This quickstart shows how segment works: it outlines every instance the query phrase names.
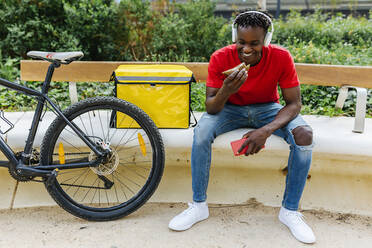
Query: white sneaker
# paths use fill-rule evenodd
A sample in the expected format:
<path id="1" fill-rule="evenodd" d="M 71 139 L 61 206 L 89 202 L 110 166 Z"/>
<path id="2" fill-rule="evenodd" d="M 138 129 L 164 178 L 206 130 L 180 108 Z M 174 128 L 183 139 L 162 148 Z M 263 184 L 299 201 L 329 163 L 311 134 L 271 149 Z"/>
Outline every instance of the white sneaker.
<path id="1" fill-rule="evenodd" d="M 296 211 L 287 210 L 286 208 L 282 207 L 281 208 L 279 214 L 279 220 L 288 227 L 295 238 L 300 241 L 304 243 L 314 243 L 316 240 L 315 236 L 312 230 L 305 222 L 302 214 Z"/>
<path id="2" fill-rule="evenodd" d="M 193 202 L 195 203 L 188 203 L 189 208 L 185 210 L 181 213 L 173 218 L 169 223 L 169 228 L 176 231 L 183 231 L 189 229 L 193 225 L 198 222 L 207 219 L 209 216 L 209 211 L 206 202 L 197 203 Z"/>

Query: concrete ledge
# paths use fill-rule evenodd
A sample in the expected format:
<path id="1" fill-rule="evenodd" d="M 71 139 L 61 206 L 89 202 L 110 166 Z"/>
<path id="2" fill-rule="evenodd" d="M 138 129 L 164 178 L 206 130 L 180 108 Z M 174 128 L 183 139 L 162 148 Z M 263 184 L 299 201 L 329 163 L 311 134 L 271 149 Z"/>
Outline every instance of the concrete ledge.
<path id="1" fill-rule="evenodd" d="M 372 215 L 372 151 L 372 119 L 366 119 L 366 126 L 364 134 L 352 133 L 353 118 L 342 117 L 304 116 L 304 119 L 313 127 L 315 146 L 310 178 L 305 189 L 301 207 L 305 209 L 323 209 L 334 211 Z M 265 149 L 256 155 L 247 157 L 242 156 L 238 157 L 233 156 L 230 146 L 230 141 L 241 137 L 248 129 L 240 129 L 218 136 L 213 145 L 213 153 L 210 182 L 208 192 L 208 201 L 214 203 L 242 203 L 253 197 L 266 205 L 273 206 L 280 206 L 284 189 L 285 177 L 282 170 L 286 165 L 289 151 L 288 146 L 280 137 L 272 136 L 268 139 Z M 163 137 L 166 150 L 166 166 L 160 186 L 151 199 L 154 202 L 184 202 L 192 200 L 190 158 L 192 139 L 192 129 L 162 129 L 161 133 Z M 3 199 L 0 204 L 0 208 L 55 205 L 47 193 L 42 184 L 31 182 L 17 184 L 7 173 L 7 168 L 0 168 L 0 195 Z M 18 121 L 15 128 L 7 134 L 5 138 L 10 146 L 15 150 L 22 150 L 32 119 L 32 112 L 24 113 L 6 113 L 6 117 L 13 122 Z M 43 136 L 49 124 L 55 116 L 51 113 L 47 113 L 41 123 L 35 142 L 36 147 L 40 145 Z M 19 186 L 14 196 L 15 185 Z M 197 113 L 198 119 L 202 113 Z M 1 153 L 0 159 L 4 158 Z"/>

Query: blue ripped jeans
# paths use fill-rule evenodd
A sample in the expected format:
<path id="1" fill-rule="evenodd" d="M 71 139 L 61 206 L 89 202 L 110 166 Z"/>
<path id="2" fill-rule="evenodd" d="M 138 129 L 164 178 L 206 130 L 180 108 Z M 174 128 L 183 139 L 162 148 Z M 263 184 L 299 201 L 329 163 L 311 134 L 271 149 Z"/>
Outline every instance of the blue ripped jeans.
<path id="1" fill-rule="evenodd" d="M 191 158 L 192 180 L 193 198 L 194 202 L 205 202 L 207 197 L 206 193 L 209 179 L 209 175 L 211 160 L 211 146 L 214 140 L 218 135 L 240 128 L 249 127 L 257 129 L 273 121 L 278 112 L 283 106 L 277 103 L 267 103 L 263 104 L 255 104 L 244 106 L 239 106 L 230 104 L 226 104 L 222 111 L 214 115 L 204 113 L 194 130 L 194 134 Z M 290 146 L 290 152 L 288 162 L 288 173 L 286 177 L 286 185 L 282 203 L 282 206 L 290 210 L 297 210 L 299 203 L 306 181 L 312 158 L 312 149 L 313 145 L 305 146 L 298 146 L 295 142 L 292 130 L 299 126 L 304 126 L 308 125 L 299 114 L 298 116 L 282 128 L 275 131 L 274 134 L 283 138 Z"/>

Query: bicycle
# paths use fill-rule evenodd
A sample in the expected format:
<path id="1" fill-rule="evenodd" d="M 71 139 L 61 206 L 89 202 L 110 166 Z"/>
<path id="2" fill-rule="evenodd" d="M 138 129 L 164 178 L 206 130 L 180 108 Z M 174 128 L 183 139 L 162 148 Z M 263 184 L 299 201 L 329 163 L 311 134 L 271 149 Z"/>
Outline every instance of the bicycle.
<path id="1" fill-rule="evenodd" d="M 38 102 L 26 142 L 24 150 L 20 152 L 14 152 L 6 143 L 0 134 L 0 149 L 8 160 L 0 162 L 0 166 L 7 167 L 11 176 L 18 181 L 34 181 L 43 182 L 48 192 L 58 205 L 73 215 L 84 219 L 98 221 L 114 220 L 125 216 L 140 208 L 151 196 L 157 188 L 163 173 L 165 156 L 162 138 L 155 124 L 146 113 L 132 103 L 113 97 L 94 97 L 77 102 L 63 111 L 47 96 L 48 91 L 54 70 L 64 64 L 68 64 L 83 57 L 83 52 L 52 53 L 31 51 L 26 54 L 32 58 L 45 60 L 50 62 L 47 73 L 40 92 L 19 84 L 0 78 L 0 85 L 37 98 Z M 39 151 L 33 148 L 34 139 L 41 119 L 44 107 L 55 113 L 56 117 L 47 130 L 42 141 Z M 6 119 L 1 109 L 0 118 L 7 124 L 6 130 L 0 130 L 2 136 L 15 126 Z M 126 127 L 120 124 L 126 122 Z"/>

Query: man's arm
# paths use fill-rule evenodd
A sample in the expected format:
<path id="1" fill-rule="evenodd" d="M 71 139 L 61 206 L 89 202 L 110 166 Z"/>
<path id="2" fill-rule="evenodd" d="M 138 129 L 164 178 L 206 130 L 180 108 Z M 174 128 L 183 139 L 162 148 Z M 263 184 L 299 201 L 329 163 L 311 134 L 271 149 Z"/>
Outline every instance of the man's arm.
<path id="1" fill-rule="evenodd" d="M 283 88 L 282 91 L 283 98 L 286 104 L 278 113 L 274 120 L 270 123 L 260 128 L 250 132 L 246 133 L 243 137 L 247 139 L 239 150 L 239 152 L 247 145 L 249 145 L 245 155 L 254 154 L 260 151 L 265 143 L 268 137 L 276 130 L 281 128 L 287 124 L 299 114 L 301 106 L 300 86 L 290 88 Z"/>
<path id="2" fill-rule="evenodd" d="M 248 74 L 246 70 L 244 69 L 236 71 L 231 74 L 225 79 L 221 88 L 217 88 L 207 87 L 206 90 L 206 100 L 205 104 L 206 106 L 206 110 L 208 114 L 215 114 L 221 111 L 230 96 L 238 91 L 247 78 Z"/>

